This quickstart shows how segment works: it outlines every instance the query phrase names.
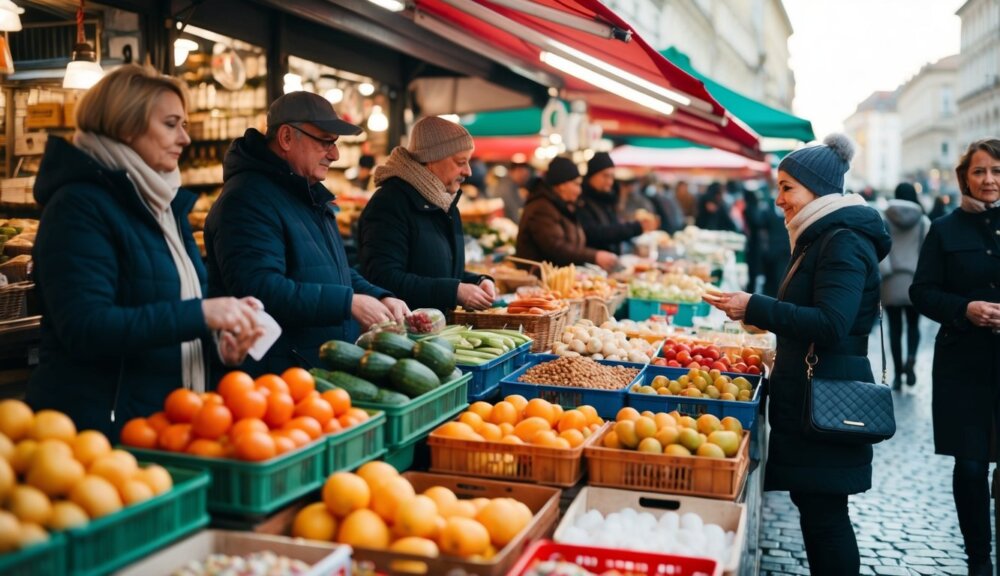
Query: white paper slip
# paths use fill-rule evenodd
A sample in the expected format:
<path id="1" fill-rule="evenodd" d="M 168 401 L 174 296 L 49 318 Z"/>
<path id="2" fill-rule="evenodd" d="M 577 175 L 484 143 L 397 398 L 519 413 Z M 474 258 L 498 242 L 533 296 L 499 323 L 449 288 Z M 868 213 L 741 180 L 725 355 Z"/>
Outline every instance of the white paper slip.
<path id="1" fill-rule="evenodd" d="M 248 352 L 251 357 L 256 361 L 260 361 L 267 352 L 274 344 L 280 336 L 282 332 L 281 328 L 274 318 L 262 309 L 257 312 L 257 321 L 258 325 L 264 328 L 264 333 L 251 347 Z"/>

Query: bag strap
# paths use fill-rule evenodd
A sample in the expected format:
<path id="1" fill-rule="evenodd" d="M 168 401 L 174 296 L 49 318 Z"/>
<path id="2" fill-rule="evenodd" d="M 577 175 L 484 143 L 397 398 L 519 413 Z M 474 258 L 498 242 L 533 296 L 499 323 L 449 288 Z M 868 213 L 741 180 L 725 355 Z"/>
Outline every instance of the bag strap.
<path id="1" fill-rule="evenodd" d="M 885 349 L 884 332 L 882 319 L 883 313 L 881 298 L 879 300 L 879 314 L 878 316 L 881 348 L 881 362 L 882 366 L 881 377 L 882 384 L 887 385 L 887 367 Z M 811 342 L 805 358 L 805 362 L 807 366 L 807 376 L 811 382 L 813 375 L 813 370 L 819 359 L 815 352 L 815 342 Z M 827 234 L 820 243 L 820 250 L 818 258 L 821 258 L 829 241 L 839 232 L 846 229 L 842 228 L 838 228 Z M 801 254 L 791 272 L 793 272 L 802 256 Z"/>

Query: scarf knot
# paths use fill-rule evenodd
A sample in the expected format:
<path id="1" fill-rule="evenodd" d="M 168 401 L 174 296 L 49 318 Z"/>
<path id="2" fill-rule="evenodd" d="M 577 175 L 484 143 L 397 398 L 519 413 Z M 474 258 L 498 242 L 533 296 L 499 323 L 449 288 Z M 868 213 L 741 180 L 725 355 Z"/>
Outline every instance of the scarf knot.
<path id="1" fill-rule="evenodd" d="M 798 238 L 812 225 L 826 216 L 838 210 L 849 207 L 866 205 L 865 200 L 856 194 L 841 195 L 837 194 L 830 194 L 819 197 L 805 205 L 787 224 L 792 250 L 794 252 Z"/>
<path id="2" fill-rule="evenodd" d="M 390 178 L 397 177 L 405 181 L 414 187 L 423 198 L 446 213 L 450 210 L 456 196 L 448 192 L 443 182 L 422 164 L 415 160 L 411 153 L 405 147 L 399 146 L 392 151 L 385 164 L 376 168 L 374 178 L 376 186 L 380 186 Z"/>
<path id="3" fill-rule="evenodd" d="M 1000 200 L 990 203 L 979 200 L 967 194 L 962 194 L 960 202 L 960 209 L 971 214 L 978 214 L 1000 207 Z"/>

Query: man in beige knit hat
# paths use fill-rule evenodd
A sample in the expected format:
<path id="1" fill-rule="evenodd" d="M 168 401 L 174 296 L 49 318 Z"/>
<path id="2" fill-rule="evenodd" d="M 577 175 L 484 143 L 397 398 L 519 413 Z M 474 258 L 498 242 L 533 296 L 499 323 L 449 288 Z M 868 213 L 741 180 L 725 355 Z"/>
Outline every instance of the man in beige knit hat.
<path id="1" fill-rule="evenodd" d="M 460 306 L 472 310 L 489 309 L 496 297 L 494 282 L 487 276 L 468 273 L 464 270 L 464 238 L 457 203 L 461 195 L 460 185 L 471 174 L 470 163 L 474 150 L 474 142 L 467 130 L 460 125 L 438 117 L 425 117 L 411 128 L 408 146 L 394 148 L 385 164 L 375 170 L 376 192 L 362 214 L 359 224 L 359 254 L 362 273 L 373 282 L 390 290 L 413 308 L 428 307 L 444 310 Z"/>

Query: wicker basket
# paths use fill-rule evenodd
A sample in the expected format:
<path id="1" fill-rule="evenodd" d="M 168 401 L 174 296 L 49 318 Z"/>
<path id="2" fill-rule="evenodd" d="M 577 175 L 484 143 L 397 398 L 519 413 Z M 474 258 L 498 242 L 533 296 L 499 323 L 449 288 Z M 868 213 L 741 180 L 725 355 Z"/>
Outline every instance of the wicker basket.
<path id="1" fill-rule="evenodd" d="M 26 296 L 35 286 L 33 282 L 18 282 L 0 288 L 0 321 L 11 320 L 21 318 L 27 315 Z"/>
<path id="2" fill-rule="evenodd" d="M 451 323 L 455 324 L 470 325 L 475 328 L 484 329 L 493 329 L 504 328 L 515 329 L 522 328 L 523 332 L 534 340 L 531 348 L 531 352 L 541 352 L 549 350 L 557 337 L 561 334 L 567 323 L 569 308 L 565 307 L 545 315 L 519 314 L 505 314 L 482 312 L 453 311 Z"/>
<path id="3" fill-rule="evenodd" d="M 0 274 L 4 275 L 9 283 L 16 283 L 30 280 L 32 269 L 32 257 L 29 255 L 21 255 L 10 259 L 0 265 Z"/>

